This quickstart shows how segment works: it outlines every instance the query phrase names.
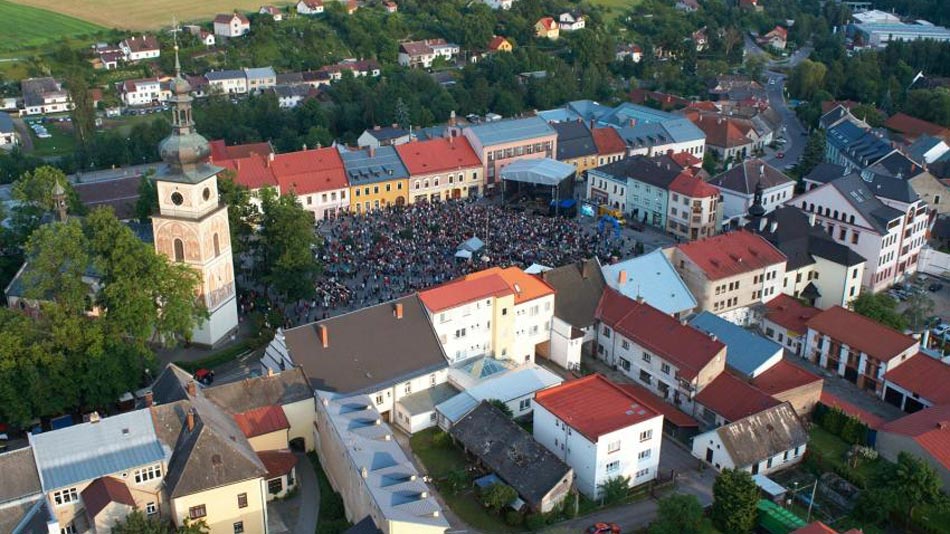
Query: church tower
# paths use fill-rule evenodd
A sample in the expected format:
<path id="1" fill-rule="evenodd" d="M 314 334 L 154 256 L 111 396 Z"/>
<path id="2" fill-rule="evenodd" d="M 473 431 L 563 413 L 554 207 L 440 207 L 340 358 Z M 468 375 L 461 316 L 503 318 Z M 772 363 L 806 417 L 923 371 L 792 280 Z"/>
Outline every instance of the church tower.
<path id="1" fill-rule="evenodd" d="M 182 77 L 176 45 L 176 76 L 171 82 L 173 132 L 159 144 L 160 156 L 164 162 L 155 176 L 159 207 L 159 214 L 152 217 L 152 221 L 156 251 L 176 262 L 185 263 L 201 274 L 201 285 L 198 292 L 210 315 L 209 319 L 193 332 L 192 341 L 201 345 L 214 346 L 238 327 L 236 296 L 227 207 L 219 202 L 217 176 L 223 169 L 209 163 L 210 147 L 208 141 L 194 130 L 189 83 Z"/>

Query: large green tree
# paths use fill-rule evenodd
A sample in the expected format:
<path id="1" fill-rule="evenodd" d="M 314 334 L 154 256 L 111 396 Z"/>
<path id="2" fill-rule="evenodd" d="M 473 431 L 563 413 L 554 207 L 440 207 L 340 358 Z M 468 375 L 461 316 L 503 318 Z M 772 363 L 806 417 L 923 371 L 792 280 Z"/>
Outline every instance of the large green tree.
<path id="1" fill-rule="evenodd" d="M 117 521 L 111 530 L 111 534 L 206 534 L 210 531 L 203 519 L 193 523 L 186 518 L 184 526 L 174 528 L 168 521 L 156 516 L 148 516 L 136 509 L 123 519 Z"/>
<path id="2" fill-rule="evenodd" d="M 313 215 L 298 204 L 297 199 L 293 194 L 277 195 L 273 189 L 267 188 L 261 192 L 262 211 L 260 237 L 260 254 L 258 258 L 261 268 L 262 280 L 289 301 L 311 298 L 314 294 L 314 278 L 319 272 L 320 266 L 315 256 L 316 238 Z"/>
<path id="3" fill-rule="evenodd" d="M 699 534 L 704 531 L 704 524 L 703 507 L 695 496 L 684 494 L 673 494 L 658 501 L 657 519 L 651 524 L 649 530 L 649 534 Z"/>
<path id="4" fill-rule="evenodd" d="M 805 176 L 810 172 L 825 159 L 826 139 L 824 130 L 815 128 L 810 134 L 803 152 L 801 161 L 798 165 L 798 171 L 800 176 Z"/>
<path id="5" fill-rule="evenodd" d="M 889 514 L 897 514 L 905 520 L 905 526 L 909 524 L 917 507 L 925 505 L 936 506 L 946 509 L 949 503 L 947 495 L 942 492 L 942 483 L 935 469 L 916 456 L 906 452 L 900 452 L 896 463 L 886 462 L 883 468 L 878 471 L 869 488 L 862 492 L 857 504 L 856 511 L 871 522 L 879 524 L 888 518 Z"/>
<path id="6" fill-rule="evenodd" d="M 758 489 L 750 474 L 743 470 L 726 468 L 720 473 L 715 482 L 713 488 L 714 500 L 711 511 L 711 518 L 714 524 L 720 531 L 738 534 L 751 532 L 755 525 L 756 519 L 756 507 L 758 499 Z"/>
<path id="7" fill-rule="evenodd" d="M 852 307 L 855 312 L 875 320 L 885 325 L 898 330 L 902 330 L 907 328 L 907 320 L 901 313 L 897 311 L 897 303 L 888 295 L 884 293 L 861 293 L 852 303 Z"/>

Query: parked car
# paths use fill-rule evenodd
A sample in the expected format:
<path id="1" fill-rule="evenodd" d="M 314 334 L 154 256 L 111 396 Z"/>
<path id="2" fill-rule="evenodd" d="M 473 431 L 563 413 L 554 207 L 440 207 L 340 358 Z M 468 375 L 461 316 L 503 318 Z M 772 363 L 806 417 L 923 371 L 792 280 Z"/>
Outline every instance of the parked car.
<path id="1" fill-rule="evenodd" d="M 784 152 L 781 152 L 781 151 L 777 153 L 776 156 L 779 159 L 783 159 L 785 156 Z"/>
<path id="2" fill-rule="evenodd" d="M 203 384 L 207 385 L 211 385 L 214 380 L 214 371 L 208 369 L 202 368 L 197 370 L 194 374 L 194 378 Z"/>
<path id="3" fill-rule="evenodd" d="M 946 322 L 942 322 L 932 329 L 932 334 L 936 336 L 943 336 L 949 332 L 950 332 L 950 324 L 944 323 Z"/>
<path id="4" fill-rule="evenodd" d="M 593 525 L 589 527 L 586 531 L 587 534 L 621 534 L 621 528 L 617 524 L 613 523 L 605 523 L 601 522 Z"/>

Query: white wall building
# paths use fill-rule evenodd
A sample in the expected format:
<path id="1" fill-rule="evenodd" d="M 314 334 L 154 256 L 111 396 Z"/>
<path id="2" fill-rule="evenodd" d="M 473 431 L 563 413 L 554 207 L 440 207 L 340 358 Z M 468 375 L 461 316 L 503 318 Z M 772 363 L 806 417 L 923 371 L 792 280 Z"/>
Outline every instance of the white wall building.
<path id="1" fill-rule="evenodd" d="M 248 93 L 248 88 L 247 77 L 244 71 L 240 70 L 223 70 L 221 71 L 210 71 L 204 75 L 207 80 L 212 92 L 225 95 L 234 94 L 244 94 Z"/>
<path id="2" fill-rule="evenodd" d="M 762 204 L 765 209 L 765 213 L 769 213 L 777 207 L 790 200 L 794 195 L 795 181 L 762 160 L 752 159 L 740 163 L 713 178 L 709 183 L 719 189 L 722 195 L 724 224 L 730 221 L 739 225 L 747 214 L 754 201 L 757 187 L 762 187 Z"/>
<path id="3" fill-rule="evenodd" d="M 533 434 L 537 440 L 574 469 L 576 488 L 591 500 L 601 497 L 601 485 L 615 477 L 629 477 L 631 487 L 645 483 L 656 478 L 660 459 L 663 423 L 663 417 L 640 402 L 635 396 L 596 373 L 538 393 L 534 399 Z"/>
<path id="4" fill-rule="evenodd" d="M 221 14 L 216 16 L 213 22 L 214 34 L 221 37 L 230 38 L 242 36 L 250 32 L 250 22 L 248 18 L 242 14 L 236 12 L 231 14 Z"/>
<path id="5" fill-rule="evenodd" d="M 767 474 L 797 464 L 802 460 L 808 439 L 808 434 L 791 405 L 787 402 L 693 437 L 692 455 L 720 471 L 727 468 L 744 470 L 754 474 Z"/>
<path id="6" fill-rule="evenodd" d="M 139 106 L 150 105 L 167 101 L 171 94 L 169 89 L 160 82 L 158 78 L 151 78 L 149 79 L 127 80 L 119 84 L 119 90 L 122 102 L 127 106 Z"/>

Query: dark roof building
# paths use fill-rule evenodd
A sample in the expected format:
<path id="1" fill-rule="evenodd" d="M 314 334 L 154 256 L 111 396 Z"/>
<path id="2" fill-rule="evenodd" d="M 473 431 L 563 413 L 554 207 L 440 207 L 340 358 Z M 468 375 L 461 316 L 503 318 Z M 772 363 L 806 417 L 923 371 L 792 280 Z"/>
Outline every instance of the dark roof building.
<path id="1" fill-rule="evenodd" d="M 814 264 L 817 256 L 837 264 L 849 267 L 857 265 L 866 261 L 862 256 L 847 246 L 837 242 L 819 224 L 812 224 L 809 215 L 792 206 L 783 206 L 764 216 L 756 228 L 751 222 L 746 228 L 760 235 L 781 251 L 789 259 L 785 270 L 790 271 Z"/>
<path id="2" fill-rule="evenodd" d="M 796 449 L 799 454 L 793 458 L 799 460 L 808 440 L 808 434 L 791 405 L 786 402 L 723 426 L 694 438 L 694 455 L 697 455 L 697 446 L 704 451 L 706 447 L 707 435 L 714 433 L 717 437 L 727 458 L 722 462 L 721 467 L 733 467 L 746 470 L 753 466 L 757 469 L 760 464 L 769 461 L 768 468 L 772 468 L 771 459 Z"/>
<path id="3" fill-rule="evenodd" d="M 590 156 L 598 153 L 597 148 L 590 130 L 589 130 L 584 122 L 580 121 L 553 122 L 551 125 L 557 133 L 558 138 L 556 158 L 560 161 L 565 161 Z"/>
<path id="4" fill-rule="evenodd" d="M 777 169 L 767 164 L 763 160 L 751 159 L 734 166 L 730 169 L 712 178 L 709 183 L 721 189 L 725 189 L 745 195 L 752 195 L 760 184 L 764 190 L 789 184 L 794 181 Z"/>
<path id="5" fill-rule="evenodd" d="M 542 511 L 550 510 L 567 495 L 574 478 L 573 470 L 555 455 L 539 443 L 519 425 L 487 401 L 482 401 L 478 406 L 454 425 L 449 432 L 466 450 L 492 471 L 503 481 L 517 491 L 519 496 L 535 510 Z"/>
<path id="6" fill-rule="evenodd" d="M 576 328 L 586 328 L 592 326 L 595 320 L 595 313 L 606 285 L 599 263 L 595 257 L 545 271 L 540 275 L 543 280 L 555 290 L 555 316 Z"/>
<path id="7" fill-rule="evenodd" d="M 287 330 L 275 338 L 262 361 L 267 365 L 279 365 L 287 361 L 302 368 L 314 389 L 332 392 L 349 393 L 369 392 L 445 368 L 447 364 L 441 345 L 429 321 L 428 315 L 417 295 L 413 294 L 396 300 Z"/>

